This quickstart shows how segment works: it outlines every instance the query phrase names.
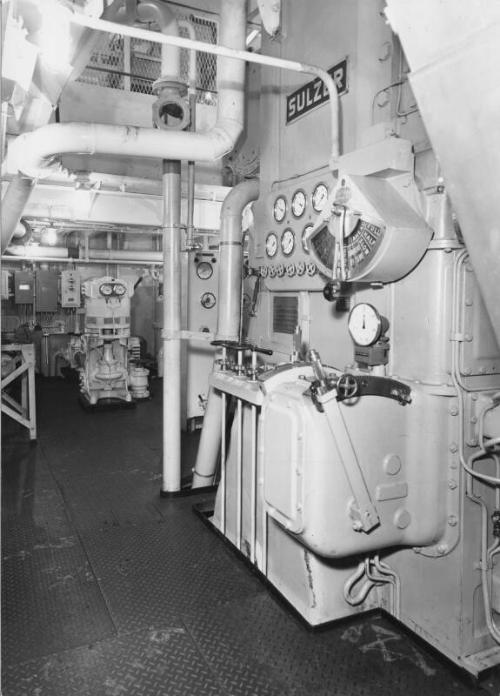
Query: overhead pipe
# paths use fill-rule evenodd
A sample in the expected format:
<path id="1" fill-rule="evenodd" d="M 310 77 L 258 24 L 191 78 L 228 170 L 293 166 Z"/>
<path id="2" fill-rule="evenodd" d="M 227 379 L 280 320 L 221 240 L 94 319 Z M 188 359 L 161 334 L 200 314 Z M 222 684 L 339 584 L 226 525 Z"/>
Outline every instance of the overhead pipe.
<path id="1" fill-rule="evenodd" d="M 64 247 L 12 245 L 5 249 L 7 253 L 2 256 L 2 261 L 21 259 L 37 261 L 59 259 L 67 259 L 79 263 L 83 263 L 88 260 L 97 261 L 104 263 L 126 263 L 130 262 L 141 263 L 143 262 L 161 265 L 163 261 L 163 257 L 162 252 L 137 250 L 95 249 L 88 249 L 84 257 L 70 257 L 68 248 Z"/>
<path id="2" fill-rule="evenodd" d="M 259 197 L 260 183 L 258 179 L 244 181 L 235 186 L 227 196 L 221 209 L 220 254 L 218 292 L 218 320 L 216 338 L 222 340 L 238 340 L 240 331 L 240 298 L 242 289 L 243 241 L 242 219 L 243 209 L 250 203 Z M 193 488 L 204 487 L 212 483 L 217 464 L 221 439 L 223 413 L 221 395 L 210 386 L 192 483 Z"/>
<path id="3" fill-rule="evenodd" d="M 244 72 L 231 60 L 220 60 L 218 72 L 218 116 L 215 126 L 207 133 L 173 132 L 103 124 L 50 124 L 30 133 L 19 136 L 12 144 L 9 150 L 10 169 L 34 178 L 50 173 L 55 155 L 68 153 L 101 154 L 201 161 L 212 161 L 220 158 L 231 151 L 243 130 L 243 96 Z M 89 17 L 75 12 L 71 17 L 72 22 L 95 29 L 206 52 L 224 57 L 266 65 L 286 70 L 315 75 L 325 83 L 330 96 L 331 118 L 331 166 L 333 167 L 339 153 L 338 114 L 338 96 L 335 84 L 328 72 L 316 66 L 227 47 L 227 34 L 223 45 L 218 46 L 198 41 L 162 34 Z M 224 30 L 223 14 L 227 17 L 228 27 L 234 26 L 244 13 L 244 1 L 221 0 L 221 41 L 223 41 Z M 2 252 L 9 240 L 7 231 L 2 237 Z M 23 209 L 18 207 L 14 217 L 20 218 Z"/>

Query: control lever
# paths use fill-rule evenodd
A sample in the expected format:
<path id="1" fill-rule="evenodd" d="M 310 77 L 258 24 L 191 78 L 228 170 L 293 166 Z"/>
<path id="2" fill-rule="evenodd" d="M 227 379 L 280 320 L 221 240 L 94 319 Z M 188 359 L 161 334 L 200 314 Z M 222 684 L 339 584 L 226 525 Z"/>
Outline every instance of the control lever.
<path id="1" fill-rule="evenodd" d="M 238 354 L 237 361 L 237 374 L 240 375 L 244 374 L 243 359 L 244 354 L 247 350 L 252 352 L 252 362 L 251 375 L 252 381 L 256 379 L 257 370 L 256 355 L 258 353 L 269 355 L 273 354 L 272 350 L 254 345 L 247 342 L 230 341 L 222 340 L 215 340 L 210 343 L 212 345 L 228 349 L 236 350 Z"/>
<path id="2" fill-rule="evenodd" d="M 260 291 L 261 279 L 260 271 L 256 278 L 253 290 L 251 302 L 248 314 L 252 317 L 256 316 L 256 308 Z"/>

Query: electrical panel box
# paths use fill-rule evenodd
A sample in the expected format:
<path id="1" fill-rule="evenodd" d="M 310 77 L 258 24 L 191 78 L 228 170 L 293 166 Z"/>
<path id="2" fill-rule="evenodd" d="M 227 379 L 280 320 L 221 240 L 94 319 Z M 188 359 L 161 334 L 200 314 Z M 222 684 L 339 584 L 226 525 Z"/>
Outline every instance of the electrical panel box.
<path id="1" fill-rule="evenodd" d="M 34 280 L 34 274 L 30 271 L 16 271 L 14 278 L 14 298 L 16 304 L 33 304 Z"/>
<path id="2" fill-rule="evenodd" d="M 67 270 L 61 272 L 61 304 L 62 308 L 80 307 L 81 299 L 81 284 L 79 272 L 75 270 Z"/>
<path id="3" fill-rule="evenodd" d="M 36 311 L 41 312 L 57 312 L 58 306 L 58 279 L 57 274 L 51 271 L 43 270 L 38 270 L 36 273 Z"/>
<path id="4" fill-rule="evenodd" d="M 8 300 L 10 296 L 9 289 L 9 281 L 11 274 L 9 271 L 2 269 L 1 272 L 1 300 Z"/>

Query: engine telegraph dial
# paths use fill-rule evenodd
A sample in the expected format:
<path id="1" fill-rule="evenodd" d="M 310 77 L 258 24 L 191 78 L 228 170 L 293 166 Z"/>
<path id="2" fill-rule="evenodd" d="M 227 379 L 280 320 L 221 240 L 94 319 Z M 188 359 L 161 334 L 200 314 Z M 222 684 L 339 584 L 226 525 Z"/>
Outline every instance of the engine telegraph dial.
<path id="1" fill-rule="evenodd" d="M 295 245 L 295 237 L 294 232 L 290 229 L 285 229 L 281 237 L 281 249 L 284 255 L 287 256 L 291 255 L 294 249 Z"/>
<path id="2" fill-rule="evenodd" d="M 300 218 L 304 214 L 306 207 L 306 195 L 303 190 L 299 189 L 293 195 L 291 205 L 292 214 L 297 218 Z"/>
<path id="3" fill-rule="evenodd" d="M 366 347 L 374 344 L 380 338 L 382 334 L 387 328 L 384 324 L 384 319 L 372 305 L 367 303 L 358 303 L 351 311 L 348 322 L 348 327 L 351 337 L 357 345 Z"/>
<path id="4" fill-rule="evenodd" d="M 267 236 L 265 245 L 267 256 L 272 259 L 276 254 L 278 249 L 278 239 L 276 233 L 270 232 Z"/>
<path id="5" fill-rule="evenodd" d="M 286 200 L 284 196 L 278 196 L 275 201 L 273 207 L 273 215 L 276 222 L 282 222 L 286 215 L 287 209 L 287 205 Z"/>
<path id="6" fill-rule="evenodd" d="M 328 190 L 327 186 L 323 183 L 319 183 L 315 188 L 312 195 L 312 204 L 313 208 L 316 212 L 320 212 L 324 209 L 328 196 Z"/>

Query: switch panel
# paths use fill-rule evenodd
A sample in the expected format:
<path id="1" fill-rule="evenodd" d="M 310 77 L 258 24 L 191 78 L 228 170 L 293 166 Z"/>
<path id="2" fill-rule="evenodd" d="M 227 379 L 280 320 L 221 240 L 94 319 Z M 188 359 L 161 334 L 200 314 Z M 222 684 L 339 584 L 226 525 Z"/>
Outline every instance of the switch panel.
<path id="1" fill-rule="evenodd" d="M 34 276 L 31 271 L 16 271 L 14 276 L 15 282 L 15 294 L 14 296 L 16 304 L 33 304 Z"/>
<path id="2" fill-rule="evenodd" d="M 75 270 L 67 270 L 61 272 L 61 304 L 62 308 L 80 307 L 81 283 L 79 272 Z"/>
<path id="3" fill-rule="evenodd" d="M 57 312 L 58 308 L 58 278 L 56 273 L 48 270 L 38 270 L 36 273 L 36 311 L 41 312 Z"/>

